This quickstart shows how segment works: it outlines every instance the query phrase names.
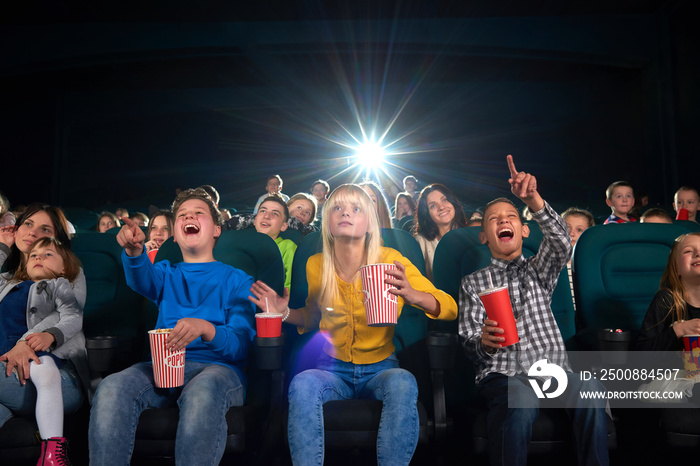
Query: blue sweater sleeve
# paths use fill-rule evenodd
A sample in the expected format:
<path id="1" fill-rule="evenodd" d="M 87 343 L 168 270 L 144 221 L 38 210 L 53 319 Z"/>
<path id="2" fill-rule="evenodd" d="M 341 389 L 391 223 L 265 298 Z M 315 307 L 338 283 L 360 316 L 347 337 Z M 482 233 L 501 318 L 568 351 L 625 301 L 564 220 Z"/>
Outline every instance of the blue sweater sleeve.
<path id="1" fill-rule="evenodd" d="M 233 273 L 229 276 L 225 286 L 230 292 L 228 305 L 226 311 L 226 318 L 225 323 L 219 325 L 215 324 L 216 333 L 211 342 L 205 343 L 215 353 L 226 360 L 238 361 L 246 358 L 249 348 L 256 333 L 254 328 L 254 305 L 248 298 L 253 281 L 252 277 L 243 273 Z"/>
<path id="2" fill-rule="evenodd" d="M 161 294 L 164 284 L 164 274 L 161 266 L 159 271 L 151 262 L 144 250 L 144 253 L 133 257 L 128 256 L 124 250 L 122 253 L 122 261 L 126 279 L 128 286 L 138 293 L 153 301 L 157 304 Z M 162 261 L 161 264 L 168 262 Z"/>

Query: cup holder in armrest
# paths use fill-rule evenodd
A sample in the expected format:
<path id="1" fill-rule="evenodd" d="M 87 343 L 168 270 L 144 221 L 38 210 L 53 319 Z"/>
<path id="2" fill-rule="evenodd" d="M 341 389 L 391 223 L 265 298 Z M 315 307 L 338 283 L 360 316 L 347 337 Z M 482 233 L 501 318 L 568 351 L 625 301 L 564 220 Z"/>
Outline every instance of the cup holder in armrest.
<path id="1" fill-rule="evenodd" d="M 598 331 L 598 346 L 602 356 L 606 363 L 618 365 L 626 364 L 627 359 L 626 352 L 629 350 L 631 338 L 631 331 L 622 329 L 605 328 Z"/>
<path id="2" fill-rule="evenodd" d="M 86 338 L 86 343 L 85 343 L 88 354 L 89 367 L 92 372 L 105 373 L 114 372 L 129 365 L 128 357 L 131 351 L 132 343 L 131 338 L 120 336 L 114 336 L 103 335 Z"/>
<path id="3" fill-rule="evenodd" d="M 279 370 L 282 366 L 282 362 L 284 350 L 284 335 L 277 337 L 255 337 L 255 346 L 257 365 L 260 370 Z"/>
<path id="4" fill-rule="evenodd" d="M 629 330 L 606 328 L 598 330 L 598 340 L 601 351 L 626 351 L 629 349 L 631 334 Z"/>
<path id="5" fill-rule="evenodd" d="M 427 342 L 430 364 L 431 368 L 436 369 L 449 369 L 454 367 L 454 361 L 457 344 L 456 343 L 456 335 L 450 333 L 436 332 L 430 332 L 427 338 Z"/>

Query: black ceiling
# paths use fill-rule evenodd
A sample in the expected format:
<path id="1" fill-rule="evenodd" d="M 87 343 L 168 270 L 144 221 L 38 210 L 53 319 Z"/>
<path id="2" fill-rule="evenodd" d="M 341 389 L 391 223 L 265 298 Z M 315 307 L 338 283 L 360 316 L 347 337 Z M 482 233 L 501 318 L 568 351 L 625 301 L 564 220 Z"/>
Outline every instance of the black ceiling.
<path id="1" fill-rule="evenodd" d="M 208 0 L 132 1 L 107 2 L 87 0 L 39 0 L 30 2 L 13 2 L 11 6 L 4 5 L 0 24 L 98 23 L 103 22 L 208 22 L 325 20 L 362 19 L 369 18 L 380 19 L 495 17 L 605 15 L 621 15 L 652 14 L 671 9 L 683 0 L 590 0 L 580 1 L 544 0 L 511 0 L 495 1 L 473 0 L 390 1 L 372 0 L 302 0 L 245 2 L 232 0 Z"/>

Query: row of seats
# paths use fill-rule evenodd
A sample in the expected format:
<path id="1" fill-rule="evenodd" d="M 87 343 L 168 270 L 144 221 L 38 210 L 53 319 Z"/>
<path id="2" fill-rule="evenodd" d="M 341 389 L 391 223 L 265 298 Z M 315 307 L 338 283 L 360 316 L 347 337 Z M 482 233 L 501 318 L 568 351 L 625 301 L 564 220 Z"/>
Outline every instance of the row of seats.
<path id="1" fill-rule="evenodd" d="M 88 286 L 88 298 L 84 311 L 84 328 L 96 385 L 103 375 L 102 352 L 115 349 L 110 344 L 117 345 L 118 361 L 109 358 L 111 372 L 147 357 L 146 331 L 155 325 L 157 310 L 152 303 L 131 290 L 126 284 L 121 261 L 122 250 L 111 233 L 83 232 L 74 238 L 73 248 L 83 263 Z M 256 347 L 249 360 L 249 385 L 245 406 L 231 409 L 227 415 L 229 428 L 226 451 L 227 455 L 254 451 L 257 456 L 287 451 L 278 448 L 285 439 L 284 430 L 286 411 L 286 385 L 295 372 L 313 364 L 321 346 L 320 334 L 305 335 L 303 340 L 295 341 L 296 330 L 285 326 L 285 335 L 289 337 L 283 352 L 306 355 L 305 363 L 298 364 L 288 357 L 284 365 L 290 375 L 285 382 L 284 371 L 261 367 L 256 360 L 265 348 Z M 272 239 L 253 230 L 223 232 L 215 247 L 214 254 L 217 259 L 234 266 L 267 283 L 280 294 L 283 290 L 284 271 L 279 249 Z M 334 440 L 339 445 L 374 444 L 382 403 L 372 402 L 358 402 L 348 408 L 341 402 L 327 408 L 327 418 L 329 450 L 333 448 Z M 177 408 L 147 410 L 140 418 L 134 450 L 134 463 L 150 458 L 173 457 Z M 0 430 L 0 464 L 28 464 L 38 456 L 39 445 L 33 433 L 37 430 L 33 419 L 14 419 Z M 426 336 L 427 328 L 422 311 L 406 309 L 400 325 L 405 331 L 397 331 L 397 347 L 406 349 Z M 424 272 L 425 268 L 419 246 L 408 233 L 398 230 L 386 230 L 387 244 L 401 250 Z M 67 418 L 67 423 L 82 426 L 66 432 L 74 438 L 73 457 L 87 461 L 86 433 L 89 409 L 86 405 L 76 416 Z M 320 235 L 316 232 L 303 240 L 292 232 L 287 237 L 298 242 L 302 251 L 309 250 L 309 256 L 320 250 Z M 156 262 L 167 259 L 174 263 L 182 259 L 179 248 L 170 238 L 157 253 Z M 413 364 L 423 383 L 430 383 L 425 346 L 419 351 L 411 349 L 422 358 L 420 363 Z M 425 410 L 421 408 L 421 441 L 427 445 L 430 424 Z M 294 277 L 303 276 L 304 283 L 306 258 L 299 254 L 294 266 L 301 269 Z M 344 413 L 361 414 L 343 420 Z M 429 401 L 430 388 L 421 391 Z M 361 428 L 367 421 L 371 427 L 368 431 Z"/>
<path id="2" fill-rule="evenodd" d="M 132 290 L 126 285 L 121 256 L 123 250 L 119 246 L 114 235 L 94 232 L 85 232 L 74 236 L 72 248 L 82 262 L 87 282 L 88 295 L 84 311 L 84 329 L 94 387 L 106 373 L 116 371 L 148 357 L 147 330 L 154 327 L 158 311 L 154 304 Z M 259 369 L 254 349 L 249 359 L 249 388 L 245 406 L 231 409 L 227 415 L 229 430 L 227 440 L 227 454 L 235 454 L 267 441 L 266 431 L 272 403 L 279 402 L 281 383 L 275 392 L 271 370 Z M 278 247 L 272 239 L 254 231 L 246 230 L 223 233 L 213 252 L 217 258 L 244 271 L 257 279 L 264 280 L 278 292 L 283 293 L 284 269 Z M 149 458 L 173 457 L 178 411 L 174 408 L 146 410 L 140 418 L 134 450 L 134 464 L 145 464 Z M 35 435 L 37 428 L 34 419 L 13 418 L 0 429 L 0 464 L 34 464 L 39 456 L 40 445 Z M 87 431 L 89 408 L 87 403 L 79 412 L 66 418 L 66 434 L 73 446 L 70 456 L 75 464 L 87 464 Z M 180 250 L 170 238 L 159 251 L 155 260 L 182 261 Z"/>
<path id="3" fill-rule="evenodd" d="M 574 313 L 566 270 L 562 272 L 552 306 L 567 345 L 576 348 L 577 320 L 580 325 L 637 329 L 658 284 L 670 247 L 675 237 L 697 227 L 689 222 L 677 222 L 673 225 L 620 225 L 591 228 L 581 235 L 573 259 L 578 312 Z M 406 306 L 396 329 L 395 342 L 401 365 L 415 374 L 420 390 L 419 405 L 422 447 L 439 452 L 449 436 L 469 434 L 474 445 L 459 448 L 478 453 L 484 450 L 486 441 L 484 412 L 476 402 L 473 369 L 463 353 L 455 344 L 456 323 L 429 322 L 421 310 Z M 91 340 L 117 335 L 133 343 L 121 365 L 143 359 L 147 353 L 145 333 L 154 325 L 157 311 L 154 305 L 126 287 L 121 261 L 121 250 L 113 235 L 88 232 L 75 236 L 73 247 L 83 263 L 88 284 L 88 298 L 85 309 L 85 334 Z M 260 370 L 255 361 L 259 348 L 251 353 L 249 398 L 244 408 L 233 408 L 229 415 L 229 439 L 227 455 L 254 449 L 256 454 L 285 451 L 260 446 L 284 445 L 285 388 L 293 375 L 313 365 L 323 341 L 318 333 L 300 335 L 285 323 L 284 362 L 278 371 Z M 283 267 L 277 246 L 269 237 L 250 230 L 224 232 L 216 245 L 214 257 L 265 281 L 281 294 L 284 280 Z M 478 240 L 479 228 L 463 228 L 446 234 L 435 251 L 434 284 L 458 299 L 460 278 L 488 264 L 490 253 Z M 381 409 L 380 402 L 335 402 L 325 410 L 328 450 L 354 451 L 374 448 Z M 142 416 L 137 435 L 135 458 L 172 456 L 177 409 L 167 410 L 150 410 Z M 321 234 L 313 233 L 303 238 L 295 237 L 298 247 L 292 269 L 291 307 L 303 307 L 308 290 L 305 268 L 308 258 L 321 250 Z M 535 427 L 533 452 L 566 451 L 568 430 L 557 428 L 563 420 L 543 415 Z M 6 436 L 8 424 L 0 431 L 0 463 L 20 464 L 21 454 L 35 449 L 38 458 L 38 443 L 35 438 L 24 444 L 17 438 L 22 432 L 13 421 L 13 436 Z M 384 229 L 383 234 L 385 245 L 397 249 L 424 273 L 425 266 L 418 242 L 402 229 Z M 446 352 L 431 361 L 428 357 L 431 338 L 429 329 L 452 337 Z M 181 261 L 179 248 L 169 239 L 159 251 L 156 260 Z M 536 254 L 542 236 L 535 224 L 524 244 L 524 255 Z M 16 420 L 28 424 L 30 432 L 36 429 L 33 420 Z M 616 444 L 615 429 L 611 425 L 611 443 Z M 87 422 L 84 411 L 76 422 Z M 445 340 L 433 339 L 439 347 Z"/>
<path id="4" fill-rule="evenodd" d="M 600 328 L 622 328 L 635 333 L 640 326 L 648 305 L 657 289 L 671 247 L 676 236 L 699 229 L 697 224 L 690 222 L 677 222 L 672 225 L 639 224 L 600 226 L 587 230 L 579 240 L 573 256 L 574 283 L 579 312 L 574 309 L 567 269 L 562 271 L 552 299 L 552 309 L 568 350 L 597 349 L 585 336 Z M 461 350 L 453 346 L 454 367 L 447 371 L 432 364 L 432 378 L 445 375 L 445 380 L 433 387 L 432 400 L 427 396 L 420 398 L 429 413 L 433 443 L 440 445 L 448 432 L 457 439 L 466 433 L 472 437 L 471 452 L 481 455 L 484 460 L 487 445 L 486 412 L 477 402 L 472 365 Z M 461 277 L 488 265 L 491 255 L 488 247 L 478 241 L 479 228 L 465 228 L 451 231 L 439 242 L 434 259 L 434 284 L 449 293 L 458 301 Z M 397 353 L 401 362 L 407 365 L 420 360 L 411 350 L 418 349 L 426 356 L 426 338 L 429 329 L 456 337 L 457 322 L 428 321 L 420 311 L 407 309 L 400 320 L 396 333 Z M 554 411 L 542 414 L 533 428 L 532 455 L 572 454 L 570 424 L 563 412 Z M 292 273 L 292 307 L 303 307 L 307 292 L 305 274 L 306 259 L 320 250 L 320 235 L 314 234 L 304 239 L 297 250 Z M 399 250 L 420 268 L 424 266 L 420 251 L 410 236 L 399 230 L 383 230 L 385 244 Z M 530 236 L 524 240 L 523 253 L 527 258 L 537 253 L 543 235 L 536 224 L 532 224 Z M 615 424 L 611 419 L 609 423 L 609 444 L 614 449 L 619 444 Z M 421 382 L 421 372 L 412 369 L 424 396 L 431 386 Z M 624 287 L 624 293 L 615 290 Z M 404 342 L 406 333 L 411 336 Z"/>
<path id="5" fill-rule="evenodd" d="M 572 350 L 578 347 L 574 338 L 578 330 L 589 328 L 621 328 L 636 332 L 640 327 L 648 306 L 657 290 L 672 245 L 676 237 L 691 231 L 700 231 L 700 225 L 687 221 L 677 221 L 672 224 L 638 224 L 600 225 L 587 229 L 580 237 L 574 250 L 572 261 L 574 285 L 578 314 L 574 311 L 567 270 L 562 270 L 552 301 L 552 310 L 568 348 Z M 487 266 L 490 262 L 491 256 L 489 249 L 478 240 L 479 228 L 464 228 L 451 231 L 445 235 L 436 248 L 434 260 L 434 282 L 437 287 L 449 293 L 458 301 L 461 277 Z M 530 236 L 523 239 L 523 255 L 529 258 L 538 251 L 542 234 L 536 223 L 530 223 Z"/>

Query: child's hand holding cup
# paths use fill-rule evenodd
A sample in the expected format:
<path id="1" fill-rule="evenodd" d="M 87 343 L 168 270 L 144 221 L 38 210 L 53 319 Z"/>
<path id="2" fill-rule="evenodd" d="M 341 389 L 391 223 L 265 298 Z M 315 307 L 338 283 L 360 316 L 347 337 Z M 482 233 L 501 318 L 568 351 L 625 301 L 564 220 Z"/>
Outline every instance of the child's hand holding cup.
<path id="1" fill-rule="evenodd" d="M 507 286 L 501 286 L 488 289 L 480 293 L 479 296 L 485 308 L 488 319 L 498 322 L 498 327 L 503 329 L 504 333 L 500 334 L 505 340 L 499 344 L 504 347 L 519 342 L 519 338 Z"/>

